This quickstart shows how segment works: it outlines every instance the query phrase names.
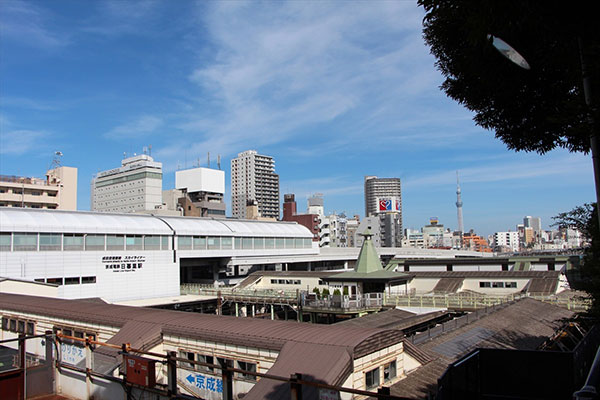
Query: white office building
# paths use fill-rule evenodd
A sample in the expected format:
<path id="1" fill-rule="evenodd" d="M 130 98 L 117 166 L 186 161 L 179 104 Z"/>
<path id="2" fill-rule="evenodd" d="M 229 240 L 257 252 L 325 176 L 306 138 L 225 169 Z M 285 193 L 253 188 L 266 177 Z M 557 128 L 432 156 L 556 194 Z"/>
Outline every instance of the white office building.
<path id="1" fill-rule="evenodd" d="M 273 157 L 258 154 L 255 150 L 249 150 L 244 152 L 239 153 L 237 157 L 231 160 L 231 181 L 232 203 L 232 216 L 238 218 L 248 218 L 246 207 L 249 201 L 256 201 L 261 218 L 262 217 L 279 219 L 279 177 L 275 172 L 275 163 Z"/>
<path id="2" fill-rule="evenodd" d="M 162 204 L 162 163 L 157 162 L 149 155 L 143 154 L 123 159 L 121 167 L 101 172 L 94 176 L 91 183 L 91 210 L 102 212 L 136 212 L 160 208 Z"/>

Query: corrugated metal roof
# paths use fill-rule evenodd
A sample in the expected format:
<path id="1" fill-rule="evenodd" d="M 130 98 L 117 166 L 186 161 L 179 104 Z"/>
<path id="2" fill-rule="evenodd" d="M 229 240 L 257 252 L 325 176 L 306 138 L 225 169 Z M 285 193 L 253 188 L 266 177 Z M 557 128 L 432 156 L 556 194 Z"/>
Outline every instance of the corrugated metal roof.
<path id="1" fill-rule="evenodd" d="M 289 237 L 302 238 L 312 238 L 312 233 L 305 227 L 293 222 L 238 220 L 185 217 L 167 217 L 142 214 L 126 214 L 38 209 L 29 209 L 6 207 L 0 207 L 0 231 L 7 232 L 50 232 L 126 234 L 172 235 L 174 229 L 178 235 L 249 236 Z"/>
<path id="2" fill-rule="evenodd" d="M 418 278 L 524 278 L 522 279 L 531 278 L 554 278 L 558 279 L 561 273 L 560 271 L 411 271 L 406 273 Z"/>
<path id="3" fill-rule="evenodd" d="M 45 315 L 56 318 L 120 327 L 122 329 L 109 341 L 136 343 L 139 348 L 155 341 L 158 333 L 155 327 L 160 327 L 161 333 L 237 345 L 276 350 L 280 352 L 276 363 L 281 370 L 312 371 L 316 379 L 323 379 L 329 383 L 337 383 L 346 377 L 339 374 L 348 372 L 351 367 L 351 359 L 397 343 L 402 340 L 402 332 L 395 330 L 351 327 L 338 325 L 318 325 L 286 321 L 278 321 L 182 312 L 178 311 L 131 307 L 74 300 L 56 299 L 0 293 L 0 309 L 11 311 Z M 349 356 L 340 358 L 341 353 Z"/>
<path id="4" fill-rule="evenodd" d="M 465 278 L 448 277 L 444 277 L 439 280 L 433 290 L 434 293 L 455 293 L 461 288 Z"/>

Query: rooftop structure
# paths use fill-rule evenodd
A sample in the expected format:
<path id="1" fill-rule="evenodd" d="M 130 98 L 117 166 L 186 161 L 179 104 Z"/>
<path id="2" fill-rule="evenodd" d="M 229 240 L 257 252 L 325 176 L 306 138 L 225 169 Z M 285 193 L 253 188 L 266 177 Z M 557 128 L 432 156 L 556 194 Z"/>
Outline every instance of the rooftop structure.
<path id="1" fill-rule="evenodd" d="M 183 215 L 187 216 L 210 217 L 225 216 L 226 206 L 224 202 L 225 182 L 225 175 L 224 171 L 207 168 L 198 167 L 198 168 L 176 171 L 176 189 L 181 191 L 182 195 L 178 200 L 178 205 L 183 211 Z"/>

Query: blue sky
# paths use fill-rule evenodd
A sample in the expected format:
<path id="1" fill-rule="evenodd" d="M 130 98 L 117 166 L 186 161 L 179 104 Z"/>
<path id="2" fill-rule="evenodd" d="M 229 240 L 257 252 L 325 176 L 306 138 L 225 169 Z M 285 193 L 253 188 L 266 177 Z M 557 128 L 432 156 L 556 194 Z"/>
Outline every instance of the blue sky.
<path id="1" fill-rule="evenodd" d="M 64 153 L 62 164 L 79 168 L 78 208 L 89 209 L 90 181 L 94 173 L 119 166 L 124 152 L 131 155 L 152 144 L 152 156 L 164 165 L 163 189 L 174 188 L 174 172 L 180 167 L 205 166 L 208 151 L 214 163 L 220 153 L 229 193 L 229 160 L 248 148 L 275 157 L 282 193 L 295 192 L 299 210 L 304 210 L 309 193 L 324 193 L 326 212 L 364 215 L 363 176 L 368 175 L 402 178 L 404 227 L 420 228 L 434 215 L 446 226 L 456 229 L 455 170 L 460 170 L 465 227 L 484 235 L 515 228 L 525 215 L 541 216 L 544 228 L 551 222 L 550 217 L 594 199 L 591 157 L 559 150 L 543 155 L 511 152 L 491 133 L 474 125 L 472 114 L 439 91 L 442 78 L 421 37 L 423 11 L 410 1 L 294 2 L 92 1 L 3 1 L 0 5 L 0 175 L 43 176 L 57 150 Z"/>

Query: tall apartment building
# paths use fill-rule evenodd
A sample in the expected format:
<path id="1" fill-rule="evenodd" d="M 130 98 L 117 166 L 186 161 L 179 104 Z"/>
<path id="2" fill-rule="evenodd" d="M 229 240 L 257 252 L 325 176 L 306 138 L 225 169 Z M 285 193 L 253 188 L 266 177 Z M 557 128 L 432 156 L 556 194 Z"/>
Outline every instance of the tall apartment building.
<path id="1" fill-rule="evenodd" d="M 380 226 L 381 245 L 384 247 L 401 247 L 402 239 L 402 212 L 401 189 L 401 183 L 399 178 L 379 178 L 375 176 L 365 176 L 364 186 L 365 204 L 365 217 L 370 217 L 377 216 L 380 220 L 379 228 Z"/>
<path id="2" fill-rule="evenodd" d="M 77 168 L 62 166 L 46 171 L 46 179 L 27 177 L 8 176 L 0 175 L 0 206 L 9 207 L 42 208 L 46 209 L 77 210 Z"/>
<path id="3" fill-rule="evenodd" d="M 247 218 L 246 211 L 247 202 L 254 200 L 257 202 L 259 212 L 262 217 L 279 218 L 279 177 L 275 172 L 275 163 L 273 158 L 269 156 L 259 155 L 255 150 L 249 150 L 244 152 L 239 153 L 237 157 L 231 160 L 231 181 L 232 203 L 232 216 L 238 218 Z"/>
<path id="4" fill-rule="evenodd" d="M 94 176 L 91 183 L 91 210 L 102 212 L 132 212 L 148 210 L 153 210 L 162 206 L 162 163 L 157 162 L 149 155 L 143 154 L 123 159 L 121 167 L 101 172 Z"/>
<path id="5" fill-rule="evenodd" d="M 365 217 L 372 216 L 379 213 L 381 211 L 392 211 L 402 213 L 401 186 L 401 182 L 399 178 L 379 178 L 375 176 L 365 176 L 364 181 L 365 209 Z M 381 202 L 387 200 L 391 200 L 390 204 L 383 203 Z"/>

